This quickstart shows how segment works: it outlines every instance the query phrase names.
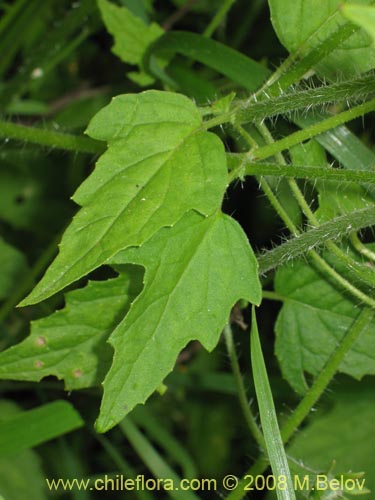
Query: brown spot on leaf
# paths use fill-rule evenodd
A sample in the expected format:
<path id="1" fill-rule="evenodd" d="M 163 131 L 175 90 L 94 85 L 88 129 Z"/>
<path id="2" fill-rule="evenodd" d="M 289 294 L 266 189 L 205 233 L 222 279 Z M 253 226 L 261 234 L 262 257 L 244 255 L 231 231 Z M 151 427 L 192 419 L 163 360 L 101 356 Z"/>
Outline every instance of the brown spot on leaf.
<path id="1" fill-rule="evenodd" d="M 74 369 L 76 370 L 73 370 L 73 375 L 75 378 L 79 378 L 82 377 L 83 373 L 82 370 L 78 369 Z"/>
<path id="2" fill-rule="evenodd" d="M 35 340 L 35 344 L 39 347 L 45 346 L 47 343 L 46 339 L 44 338 L 46 337 L 40 336 Z"/>

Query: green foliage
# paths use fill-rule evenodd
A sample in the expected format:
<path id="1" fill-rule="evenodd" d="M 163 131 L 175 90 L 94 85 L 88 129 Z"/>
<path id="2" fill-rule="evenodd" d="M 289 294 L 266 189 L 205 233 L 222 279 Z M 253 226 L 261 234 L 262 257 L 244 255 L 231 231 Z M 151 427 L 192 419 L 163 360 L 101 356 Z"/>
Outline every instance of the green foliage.
<path id="1" fill-rule="evenodd" d="M 271 390 L 261 347 L 254 306 L 252 312 L 251 347 L 251 356 L 252 368 L 260 415 L 260 419 L 264 435 L 267 451 L 268 458 L 270 462 L 273 474 L 277 477 L 281 477 L 285 478 L 285 488 L 277 488 L 277 496 L 279 500 L 293 500 L 296 498 L 294 492 L 294 484 L 290 473 L 288 461 L 283 445 L 280 433 Z"/>
<path id="2" fill-rule="evenodd" d="M 44 474 L 40 458 L 35 450 L 25 449 L 17 452 L 10 456 L 6 456 L 0 457 L 0 494 L 4 498 L 15 500 L 26 497 L 32 500 L 45 500 L 48 498 L 44 488 Z M 1 412 L 1 423 L 5 423 L 17 417 L 20 413 L 20 409 L 15 403 L 5 400 L 1 400 L 0 404 Z"/>
<path id="3" fill-rule="evenodd" d="M 11 418 L 3 420 L 0 424 L 0 456 L 11 456 L 31 447 L 77 429 L 83 425 L 83 421 L 81 417 L 71 405 L 65 401 L 56 401 L 37 408 L 23 412 L 17 413 L 17 415 Z"/>
<path id="4" fill-rule="evenodd" d="M 315 376 L 319 374 L 329 357 L 346 334 L 353 321 L 358 315 L 358 307 L 331 282 L 325 279 L 314 269 L 302 262 L 298 262 L 294 265 L 282 267 L 276 274 L 275 281 L 275 291 L 282 296 L 284 302 L 276 324 L 276 353 L 284 376 L 297 392 L 304 393 L 307 386 L 304 376 L 304 371 Z M 368 374 L 375 374 L 375 332 L 372 324 L 359 339 L 340 366 L 339 370 L 359 379 Z M 336 262 L 335 268 L 339 267 Z"/>
<path id="5" fill-rule="evenodd" d="M 336 0 L 253 0 L 210 0 L 161 2 L 124 0 L 25 2 L 0 2 L 0 102 L 6 116 L 0 117 L 0 254 L 2 261 L 0 281 L 0 391 L 4 400 L 15 399 L 22 411 L 3 403 L 5 417 L 0 420 L 0 456 L 9 455 L 9 461 L 0 460 L 0 496 L 17 500 L 25 495 L 25 482 L 30 481 L 35 499 L 52 497 L 43 487 L 43 477 L 96 477 L 108 472 L 108 476 L 171 478 L 177 487 L 182 478 L 211 477 L 217 479 L 217 491 L 173 489 L 156 493 L 156 498 L 245 498 L 250 477 L 266 478 L 269 465 L 274 476 L 285 477 L 273 498 L 323 500 L 348 498 L 350 490 L 297 490 L 294 477 L 316 477 L 365 479 L 363 490 L 353 492 L 370 498 L 368 489 L 374 488 L 371 439 L 373 417 L 375 273 L 374 226 L 375 165 L 374 134 L 375 89 L 374 1 L 349 2 Z M 225 491 L 224 475 L 243 476 L 245 462 L 252 466 L 233 492 Z M 75 499 L 100 498 L 96 488 L 63 495 Z M 129 497 L 149 500 L 155 492 L 136 490 Z M 260 424 L 248 401 L 257 398 Z M 19 479 L 18 462 L 25 471 L 23 480 Z M 251 320 L 250 358 L 247 334 Z"/>
<path id="6" fill-rule="evenodd" d="M 329 478 L 340 477 L 340 472 L 350 470 L 355 478 L 355 473 L 362 473 L 356 477 L 363 488 L 357 490 L 357 494 L 364 494 L 363 498 L 369 498 L 375 487 L 374 474 L 374 461 L 371 459 L 374 427 L 374 392 L 370 386 L 358 387 L 358 385 L 348 384 L 350 386 L 345 390 L 340 391 L 333 397 L 333 407 L 325 414 L 321 414 L 304 430 L 299 433 L 288 448 L 288 452 L 298 461 L 302 464 L 302 469 L 294 468 L 299 475 L 309 474 L 315 484 L 317 473 L 327 474 Z M 343 494 L 348 494 L 348 498 L 352 498 L 353 491 L 342 491 Z"/>
<path id="7" fill-rule="evenodd" d="M 0 259 L 2 263 L 2 271 L 0 277 L 0 299 L 6 298 L 15 288 L 17 282 L 22 276 L 28 272 L 28 266 L 25 257 L 20 251 L 8 244 L 2 239 L 0 237 Z"/>
<path id="8" fill-rule="evenodd" d="M 328 0 L 322 3 L 317 0 L 270 0 L 271 18 L 276 31 L 281 41 L 291 53 L 302 54 L 344 28 L 347 24 L 338 8 L 343 3 L 339 0 Z M 348 76 L 367 71 L 373 68 L 375 64 L 375 50 L 369 42 L 367 32 L 352 30 L 346 42 L 339 48 L 333 51 L 318 64 L 317 68 L 320 74 L 332 78 L 338 75 Z M 369 4 L 372 0 L 361 0 L 360 4 Z"/>
<path id="9" fill-rule="evenodd" d="M 220 333 L 226 322 L 232 305 L 242 298 L 259 305 L 261 299 L 261 291 L 257 276 L 257 262 L 240 227 L 230 217 L 215 214 L 206 218 L 190 212 L 172 228 L 163 229 L 140 248 L 123 251 L 115 257 L 114 264 L 130 263 L 143 265 L 146 269 L 144 290 L 137 299 L 125 319 L 114 331 L 110 339 L 115 351 L 113 362 L 104 383 L 104 396 L 97 427 L 102 432 L 113 426 L 137 404 L 142 403 L 157 388 L 172 369 L 179 352 L 191 340 L 198 340 L 207 350 L 212 350 L 218 342 Z M 124 366 L 124 358 L 131 361 Z"/>
<path id="10" fill-rule="evenodd" d="M 101 282 L 91 282 L 84 288 L 67 293 L 65 307 L 49 316 L 31 323 L 31 333 L 24 341 L 0 354 L 1 363 L 0 376 L 5 379 L 38 381 L 49 374 L 65 381 L 66 390 L 80 389 L 98 385 L 102 380 L 111 363 L 112 351 L 106 342 L 110 333 L 128 310 L 129 306 L 141 289 L 141 280 L 136 268 L 123 271 L 118 278 Z"/>
<path id="11" fill-rule="evenodd" d="M 98 0 L 98 5 L 101 11 L 103 20 L 108 30 L 114 37 L 115 43 L 112 49 L 113 53 L 118 56 L 121 60 L 132 65 L 136 65 L 141 69 L 140 73 L 131 72 L 127 74 L 129 77 L 143 86 L 151 85 L 154 80 L 143 71 L 143 58 L 148 47 L 158 38 L 163 34 L 163 30 L 158 24 L 154 23 L 148 25 L 138 16 L 125 7 L 119 7 L 112 3 L 106 0 Z"/>
<path id="12" fill-rule="evenodd" d="M 217 137 L 200 129 L 201 118 L 193 103 L 183 96 L 152 91 L 140 94 L 118 97 L 98 114 L 88 127 L 88 133 L 94 138 L 109 141 L 110 146 L 107 152 L 101 157 L 93 174 L 82 184 L 72 198 L 84 208 L 75 216 L 73 223 L 66 232 L 60 246 L 60 253 L 43 280 L 22 304 L 27 305 L 44 299 L 111 259 L 119 250 L 143 243 L 162 227 L 172 225 L 189 209 L 195 209 L 207 216 L 214 212 L 220 204 L 226 184 L 224 149 Z"/>
<path id="13" fill-rule="evenodd" d="M 342 9 L 343 15 L 356 24 L 363 28 L 372 38 L 375 44 L 375 8 L 371 6 L 363 6 L 356 4 L 345 4 Z"/>

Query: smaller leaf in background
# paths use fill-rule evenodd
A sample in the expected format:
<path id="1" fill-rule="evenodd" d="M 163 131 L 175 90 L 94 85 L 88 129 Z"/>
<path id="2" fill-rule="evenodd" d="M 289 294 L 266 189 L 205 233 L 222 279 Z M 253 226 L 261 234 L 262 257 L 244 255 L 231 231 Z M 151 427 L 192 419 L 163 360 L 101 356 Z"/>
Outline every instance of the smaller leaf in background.
<path id="1" fill-rule="evenodd" d="M 373 44 L 375 44 L 375 7 L 371 6 L 361 5 L 348 3 L 342 5 L 341 10 L 344 16 L 348 19 L 361 27 L 369 34 L 373 41 Z"/>
<path id="2" fill-rule="evenodd" d="M 30 500 L 47 500 L 47 495 L 45 491 L 45 474 L 42 468 L 40 459 L 38 455 L 34 450 L 28 449 L 24 449 L 23 451 L 19 451 L 13 455 L 0 456 L 0 496 L 5 500 L 18 500 L 26 498 Z M 0 424 L 12 420 L 22 413 L 20 409 L 15 403 L 5 400 L 0 400 Z"/>
<path id="3" fill-rule="evenodd" d="M 253 305 L 252 312 L 251 339 L 251 362 L 255 388 L 264 438 L 267 450 L 267 454 L 272 470 L 273 476 L 285 478 L 285 488 L 277 488 L 276 492 L 279 500 L 295 500 L 294 488 L 284 447 L 281 437 L 271 390 L 262 351 L 256 317 L 255 308 Z"/>
<path id="4" fill-rule="evenodd" d="M 315 180 L 314 185 L 318 192 L 318 196 L 319 206 L 315 213 L 320 222 L 326 222 L 338 216 L 350 213 L 357 210 L 373 206 L 373 198 L 366 188 L 354 183 L 341 183 L 337 181 Z M 291 149 L 291 155 L 293 163 L 297 165 L 308 165 L 329 168 L 325 152 L 322 146 L 316 140 L 311 140 L 305 144 L 299 145 Z"/>
<path id="5" fill-rule="evenodd" d="M 146 268 L 144 289 L 132 306 L 124 321 L 120 323 L 109 339 L 115 351 L 113 363 L 104 382 L 104 395 L 96 429 L 103 433 L 116 424 L 138 404 L 143 403 L 157 388 L 172 369 L 179 353 L 190 340 L 198 340 L 209 351 L 217 345 L 221 331 L 229 317 L 231 307 L 241 298 L 258 305 L 262 297 L 257 271 L 257 262 L 245 235 L 239 225 L 230 217 L 217 213 L 207 218 L 195 212 L 189 212 L 173 228 L 163 228 L 141 247 L 131 248 L 119 253 L 114 259 L 114 264 L 129 263 L 141 265 Z"/>
<path id="6" fill-rule="evenodd" d="M 143 86 L 149 85 L 155 80 L 142 70 L 142 63 L 143 57 L 148 47 L 165 32 L 157 23 L 146 24 L 139 16 L 133 14 L 127 7 L 120 7 L 107 0 L 98 0 L 98 4 L 105 24 L 107 29 L 113 36 L 115 40 L 115 44 L 111 51 L 123 61 L 130 64 L 139 66 L 142 72 L 127 74 L 136 82 Z"/>
<path id="7" fill-rule="evenodd" d="M 6 457 L 14 455 L 24 450 L 35 446 L 82 427 L 84 423 L 81 417 L 71 404 L 66 401 L 58 400 L 36 408 L 18 413 L 10 419 L 0 419 L 0 457 Z"/>
<path id="8" fill-rule="evenodd" d="M 226 157 L 223 143 L 215 134 L 202 130 L 202 118 L 197 108 L 191 100 L 182 95 L 154 90 L 135 94 L 129 94 L 116 97 L 93 118 L 87 131 L 91 137 L 108 141 L 109 147 L 98 161 L 95 170 L 81 185 L 72 198 L 82 207 L 62 237 L 59 254 L 46 273 L 42 280 L 21 304 L 26 305 L 43 300 L 106 262 L 120 250 L 135 245 L 141 245 L 161 227 L 173 225 L 191 208 L 205 215 L 210 215 L 220 207 L 227 183 Z"/>
<path id="9" fill-rule="evenodd" d="M 0 283 L 0 300 L 1 300 L 9 296 L 19 282 L 29 270 L 26 259 L 22 252 L 7 243 L 0 237 L 0 260 L 1 264 Z"/>
<path id="10" fill-rule="evenodd" d="M 271 12 L 271 19 L 275 30 L 282 44 L 293 54 L 297 52 L 301 55 L 313 47 L 322 44 L 324 40 L 342 27 L 347 22 L 339 11 L 342 0 L 326 0 L 320 3 L 317 9 L 317 0 L 268 0 Z M 354 76 L 371 69 L 375 67 L 375 47 L 370 46 L 367 33 L 360 30 L 349 37 L 342 45 L 327 56 L 318 64 L 317 68 L 320 75 L 332 79 Z M 370 3 L 370 0 L 357 0 L 364 5 Z"/>
<path id="11" fill-rule="evenodd" d="M 129 10 L 136 16 L 143 20 L 147 25 L 149 22 L 149 14 L 153 12 L 153 8 L 152 4 L 154 0 L 120 0 L 120 3 Z"/>
<path id="12" fill-rule="evenodd" d="M 275 291 L 285 300 L 278 316 L 275 328 L 276 334 L 275 351 L 284 377 L 298 393 L 303 394 L 307 388 L 304 376 L 304 371 L 315 376 L 319 373 L 350 327 L 359 312 L 358 307 L 332 284 L 305 262 L 297 261 L 292 265 L 285 265 L 276 272 L 275 283 Z M 360 380 L 365 374 L 375 374 L 375 325 L 371 324 L 354 345 L 352 350 L 348 353 L 338 370 Z M 330 257 L 329 263 L 333 262 L 336 269 L 345 275 L 345 267 L 336 259 Z"/>
<path id="13" fill-rule="evenodd" d="M 64 380 L 67 390 L 79 389 L 97 385 L 101 382 L 111 363 L 112 350 L 106 341 L 110 333 L 126 313 L 131 303 L 140 291 L 142 272 L 133 266 L 120 270 L 120 277 L 101 282 L 89 282 L 85 288 L 66 293 L 66 307 L 47 317 L 32 322 L 30 335 L 23 342 L 0 353 L 0 379 L 38 381 L 47 376 L 52 375 Z"/>
<path id="14" fill-rule="evenodd" d="M 145 59 L 145 64 L 150 72 L 156 70 L 151 64 L 152 60 L 151 56 L 156 56 L 159 54 L 172 56 L 175 54 L 182 54 L 194 61 L 197 61 L 207 66 L 224 75 L 234 82 L 239 84 L 249 91 L 256 91 L 264 82 L 266 77 L 270 75 L 270 71 L 267 67 L 224 44 L 198 34 L 184 31 L 171 31 L 166 33 L 155 42 L 152 46 L 152 50 L 146 52 Z M 159 72 L 158 77 L 163 78 L 163 74 Z"/>
<path id="15" fill-rule="evenodd" d="M 372 171 L 375 160 L 375 155 L 371 149 L 367 146 L 352 132 L 346 126 L 340 126 L 317 136 L 315 140 L 325 148 L 335 159 L 339 161 L 343 168 L 357 170 L 364 170 Z M 307 115 L 305 116 L 299 115 L 294 122 L 302 128 L 313 124 L 327 116 L 319 113 L 318 118 Z M 374 189 L 372 193 L 374 197 Z"/>
<path id="16" fill-rule="evenodd" d="M 308 472 L 314 485 L 316 478 L 316 473 L 325 474 L 332 478 L 355 476 L 354 472 L 363 472 L 364 476 L 355 478 L 351 485 L 357 480 L 360 487 L 356 492 L 364 494 L 363 500 L 373 498 L 368 490 L 375 491 L 375 464 L 374 457 L 375 423 L 375 393 L 373 389 L 374 380 L 370 377 L 367 384 L 346 384 L 347 388 L 336 391 L 330 398 L 333 403 L 333 408 L 326 412 L 321 411 L 312 413 L 308 423 L 303 429 L 299 431 L 287 449 L 288 455 L 294 459 L 290 461 L 291 469 L 294 463 L 301 462 L 307 468 L 301 473 L 297 470 L 292 472 L 300 473 L 303 478 Z M 353 490 L 344 492 L 348 495 L 357 493 Z M 330 490 L 326 490 L 328 500 L 329 496 Z M 311 470 L 317 471 L 312 475 Z"/>

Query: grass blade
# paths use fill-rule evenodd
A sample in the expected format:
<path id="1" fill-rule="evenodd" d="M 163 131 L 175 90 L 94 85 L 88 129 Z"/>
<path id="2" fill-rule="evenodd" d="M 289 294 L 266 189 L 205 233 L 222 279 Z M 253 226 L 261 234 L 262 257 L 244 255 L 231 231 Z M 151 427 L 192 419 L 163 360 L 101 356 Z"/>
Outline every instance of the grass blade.
<path id="1" fill-rule="evenodd" d="M 165 492 L 168 496 L 177 500 L 199 500 L 199 498 L 191 491 L 176 490 L 181 481 L 180 477 L 169 466 L 164 459 L 141 432 L 128 416 L 119 425 L 123 433 L 141 459 L 156 478 L 171 480 L 173 481 L 174 488 Z"/>
<path id="2" fill-rule="evenodd" d="M 259 63 L 239 52 L 221 43 L 197 34 L 188 32 L 177 31 L 167 33 L 158 39 L 150 48 L 146 54 L 144 60 L 145 67 L 150 71 L 155 70 L 150 68 L 151 55 L 159 53 L 166 54 L 173 54 L 178 53 L 204 64 L 221 73 L 250 91 L 252 91 L 259 87 L 270 73 L 268 69 Z"/>
<path id="3" fill-rule="evenodd" d="M 287 459 L 281 437 L 272 396 L 261 347 L 256 318 L 255 309 L 253 306 L 252 313 L 251 344 L 251 359 L 254 381 L 264 438 L 266 443 L 267 451 L 268 456 L 274 476 L 280 478 L 285 478 L 285 488 L 277 488 L 276 492 L 279 500 L 296 500 L 292 480 Z"/>
<path id="4" fill-rule="evenodd" d="M 0 457 L 9 456 L 47 441 L 83 426 L 83 421 L 72 405 L 65 401 L 61 400 L 46 404 L 37 408 L 20 413 L 10 420 L 4 420 L 0 422 Z"/>

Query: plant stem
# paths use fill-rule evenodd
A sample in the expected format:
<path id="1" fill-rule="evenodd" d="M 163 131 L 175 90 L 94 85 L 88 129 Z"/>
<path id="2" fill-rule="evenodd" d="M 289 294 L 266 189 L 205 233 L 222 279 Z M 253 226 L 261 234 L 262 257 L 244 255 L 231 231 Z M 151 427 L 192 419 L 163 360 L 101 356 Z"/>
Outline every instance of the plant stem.
<path id="1" fill-rule="evenodd" d="M 375 253 L 365 246 L 359 238 L 357 234 L 353 231 L 350 236 L 350 240 L 355 250 L 368 259 L 375 263 Z M 368 226 L 372 225 L 373 224 L 368 224 Z"/>
<path id="2" fill-rule="evenodd" d="M 247 175 L 265 175 L 290 178 L 300 178 L 313 180 L 317 179 L 334 180 L 342 182 L 348 182 L 368 184 L 375 184 L 375 173 L 371 171 L 361 171 L 338 168 L 297 165 L 292 164 L 282 165 L 278 163 L 265 163 L 248 160 L 247 155 L 243 153 L 228 153 L 227 158 L 230 171 L 229 176 L 229 183 L 238 178 L 242 178 Z"/>
<path id="3" fill-rule="evenodd" d="M 296 237 L 291 239 L 269 251 L 258 256 L 259 274 L 261 275 L 283 264 L 311 251 L 313 248 L 322 246 L 326 244 L 327 240 L 332 240 L 342 238 L 350 233 L 375 224 L 375 211 L 373 207 L 363 208 L 347 214 L 337 217 L 310 230 L 304 232 Z"/>
<path id="4" fill-rule="evenodd" d="M 251 410 L 247 397 L 239 365 L 236 351 L 233 340 L 233 334 L 229 322 L 224 328 L 224 336 L 228 353 L 231 363 L 232 369 L 236 383 L 239 400 L 245 420 L 252 435 L 262 450 L 267 448 L 265 446 L 264 438 L 256 422 L 256 419 Z"/>
<path id="5" fill-rule="evenodd" d="M 343 21 L 341 14 L 338 9 L 334 13 L 319 26 L 317 30 L 310 35 L 308 39 L 304 41 L 298 49 L 292 52 L 289 56 L 277 69 L 270 77 L 259 92 L 260 94 L 266 89 L 271 95 L 277 95 L 301 79 L 310 69 L 314 67 L 328 55 L 330 54 L 358 31 L 359 27 L 347 21 Z M 335 28 L 327 38 L 322 39 L 320 31 L 325 29 L 328 24 L 335 25 Z"/>
<path id="6" fill-rule="evenodd" d="M 311 409 L 321 396 L 334 376 L 346 355 L 351 349 L 361 334 L 371 322 L 374 312 L 368 308 L 364 308 L 360 313 L 335 351 L 333 352 L 325 366 L 315 380 L 313 384 L 281 430 L 283 441 L 285 443 L 289 440 L 299 426 L 309 413 Z"/>
<path id="7" fill-rule="evenodd" d="M 277 301 L 282 302 L 286 299 L 285 298 L 277 293 L 273 291 L 266 290 L 262 290 L 262 299 Z"/>
<path id="8" fill-rule="evenodd" d="M 286 225 L 290 231 L 295 236 L 299 234 L 299 231 L 275 195 L 272 190 L 266 178 L 261 176 L 258 180 L 260 185 L 267 197 L 269 201 L 281 219 Z M 235 127 L 249 145 L 254 146 L 255 141 L 249 135 L 240 124 Z"/>
<path id="9" fill-rule="evenodd" d="M 40 128 L 21 125 L 6 121 L 0 120 L 0 136 L 6 140 L 12 139 L 24 142 L 29 142 L 43 146 L 47 146 L 53 148 L 83 153 L 96 154 L 103 153 L 104 147 L 102 143 L 87 137 L 68 134 Z"/>
<path id="10" fill-rule="evenodd" d="M 375 301 L 353 285 L 349 281 L 343 277 L 338 273 L 321 257 L 316 253 L 316 252 L 312 251 L 307 254 L 315 263 L 325 274 L 329 276 L 341 286 L 345 290 L 354 297 L 355 297 L 365 304 L 375 309 Z"/>
<path id="11" fill-rule="evenodd" d="M 224 0 L 223 4 L 222 5 L 218 10 L 206 28 L 203 33 L 203 36 L 210 38 L 212 35 L 216 30 L 221 23 L 227 13 L 233 5 L 234 4 L 236 0 Z"/>
<path id="12" fill-rule="evenodd" d="M 307 254 L 320 269 L 325 274 L 329 276 L 350 294 L 371 307 L 375 309 L 375 301 L 349 282 L 349 281 L 338 273 L 321 257 L 313 250 L 310 250 Z M 300 206 L 304 211 L 305 215 L 310 219 L 313 224 L 319 227 L 319 224 L 303 196 L 298 186 L 294 180 L 289 180 L 289 185 Z M 262 148 L 259 148 L 258 151 L 277 144 L 277 142 L 272 142 L 273 139 L 266 126 L 261 124 L 257 127 L 268 144 Z M 293 228 L 295 236 L 299 236 L 300 232 L 294 225 L 290 226 L 290 217 L 284 220 L 290 230 Z M 340 250 L 333 243 L 327 242 L 327 246 L 334 249 L 335 253 L 340 256 Z M 281 151 L 275 151 L 274 153 L 278 159 L 280 164 L 284 164 L 284 160 L 281 154 Z M 252 150 L 247 154 L 251 154 L 253 150 Z M 280 205 L 278 201 L 276 203 Z"/>
<path id="13" fill-rule="evenodd" d="M 248 159 L 246 154 L 242 153 L 227 153 L 228 166 L 230 171 L 229 176 L 229 182 L 233 182 L 236 178 L 242 178 L 248 175 L 269 175 L 277 177 L 282 177 L 302 179 L 309 179 L 313 181 L 317 179 L 321 179 L 344 182 L 354 182 L 360 184 L 375 184 L 375 173 L 362 170 L 350 170 L 341 168 L 319 167 L 312 165 L 292 165 L 294 164 L 281 165 L 278 163 L 268 163 L 255 162 Z"/>
<path id="14" fill-rule="evenodd" d="M 237 124 L 243 124 L 263 120 L 269 117 L 280 115 L 288 115 L 292 112 L 300 109 L 309 110 L 317 106 L 321 106 L 342 101 L 348 103 L 360 100 L 365 100 L 370 96 L 374 94 L 373 75 L 367 75 L 358 78 L 334 84 L 321 86 L 313 89 L 297 90 L 284 94 L 273 96 L 269 96 L 265 90 L 262 94 L 257 93 L 244 100 L 234 100 L 230 110 L 205 122 L 205 127 L 210 128 L 227 122 L 231 122 Z"/>
<path id="15" fill-rule="evenodd" d="M 293 412 L 291 416 L 281 429 L 281 434 L 284 444 L 286 444 L 309 413 L 314 405 L 324 392 L 331 381 L 343 360 L 361 334 L 371 322 L 374 313 L 371 309 L 365 308 L 360 313 L 337 348 L 332 354 L 323 369 L 317 377 L 309 390 Z M 269 464 L 263 453 L 249 470 L 245 474 L 254 476 L 264 473 Z M 237 489 L 227 496 L 225 500 L 240 500 L 245 496 L 246 492 L 243 487 L 246 484 L 246 480 L 241 480 Z"/>
<path id="16" fill-rule="evenodd" d="M 290 92 L 276 97 L 270 97 L 265 93 L 262 100 L 258 101 L 254 101 L 254 96 L 242 101 L 234 101 L 233 111 L 236 123 L 245 123 L 264 119 L 268 117 L 285 114 L 289 114 L 293 111 L 300 109 L 309 110 L 318 105 L 323 105 L 339 101 L 347 102 L 351 100 L 365 100 L 375 92 L 373 75 L 367 75 L 355 79 L 311 89 Z"/>
<path id="17" fill-rule="evenodd" d="M 299 131 L 295 132 L 284 138 L 274 142 L 250 151 L 246 157 L 250 160 L 261 160 L 275 155 L 280 152 L 290 148 L 304 141 L 312 138 L 320 134 L 336 127 L 370 112 L 375 110 L 375 99 L 372 100 L 354 107 L 348 110 L 328 118 Z"/>

